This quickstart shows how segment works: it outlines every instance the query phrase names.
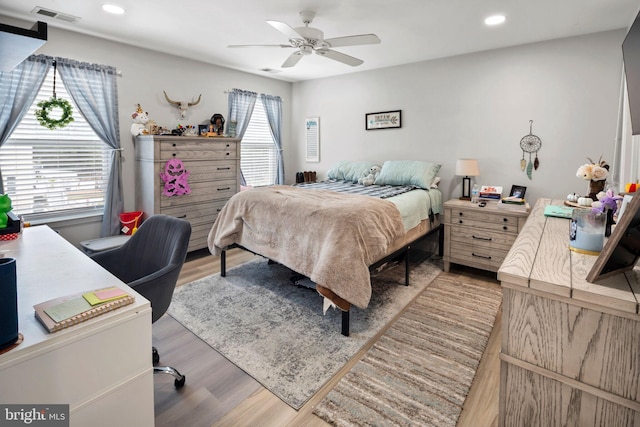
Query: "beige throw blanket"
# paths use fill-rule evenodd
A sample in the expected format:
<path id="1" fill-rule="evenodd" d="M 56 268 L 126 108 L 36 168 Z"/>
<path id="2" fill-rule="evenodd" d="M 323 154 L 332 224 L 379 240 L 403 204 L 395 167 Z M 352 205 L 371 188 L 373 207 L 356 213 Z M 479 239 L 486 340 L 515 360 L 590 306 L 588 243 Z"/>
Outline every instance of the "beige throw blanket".
<path id="1" fill-rule="evenodd" d="M 329 289 L 345 300 L 361 308 L 367 308 L 371 295 L 370 276 L 368 266 L 382 258 L 393 241 L 404 234 L 404 230 L 400 213 L 392 202 L 362 195 L 341 194 L 330 191 L 302 189 L 288 186 L 271 186 L 244 191 L 236 194 L 229 200 L 219 214 L 208 236 L 208 246 L 212 254 L 217 255 L 234 243 L 288 267 L 293 270 L 308 277 L 317 284 Z"/>

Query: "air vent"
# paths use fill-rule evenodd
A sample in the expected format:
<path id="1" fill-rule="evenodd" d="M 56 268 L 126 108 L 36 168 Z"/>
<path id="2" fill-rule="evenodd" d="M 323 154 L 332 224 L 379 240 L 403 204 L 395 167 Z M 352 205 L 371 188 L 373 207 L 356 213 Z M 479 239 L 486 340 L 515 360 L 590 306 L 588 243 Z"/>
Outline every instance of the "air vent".
<path id="1" fill-rule="evenodd" d="M 77 21 L 81 18 L 72 15 L 66 14 L 38 6 L 37 6 L 30 12 L 32 13 L 57 19 L 67 22 L 71 22 L 72 23 Z"/>
<path id="2" fill-rule="evenodd" d="M 259 70 L 261 71 L 274 74 L 279 73 L 282 71 L 280 70 L 268 68 L 264 68 Z"/>

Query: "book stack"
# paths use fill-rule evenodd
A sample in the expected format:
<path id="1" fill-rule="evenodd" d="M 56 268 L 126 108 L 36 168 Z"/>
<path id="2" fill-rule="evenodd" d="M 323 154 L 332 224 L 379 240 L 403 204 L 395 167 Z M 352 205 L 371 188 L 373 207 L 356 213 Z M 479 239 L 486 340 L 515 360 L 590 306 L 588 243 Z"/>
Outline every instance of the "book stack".
<path id="1" fill-rule="evenodd" d="M 513 196 L 509 196 L 511 197 L 502 198 L 498 204 L 497 204 L 499 208 L 508 209 L 515 211 L 524 212 L 529 212 L 530 207 L 524 198 L 517 197 Z"/>
<path id="2" fill-rule="evenodd" d="M 58 298 L 43 302 L 34 306 L 35 316 L 49 332 L 54 332 L 79 323 L 104 313 L 134 302 L 134 297 L 128 294 L 120 288 L 116 286 Z"/>
<path id="3" fill-rule="evenodd" d="M 480 190 L 479 196 L 480 200 L 501 200 L 502 196 L 502 187 L 496 186 L 482 186 Z"/>

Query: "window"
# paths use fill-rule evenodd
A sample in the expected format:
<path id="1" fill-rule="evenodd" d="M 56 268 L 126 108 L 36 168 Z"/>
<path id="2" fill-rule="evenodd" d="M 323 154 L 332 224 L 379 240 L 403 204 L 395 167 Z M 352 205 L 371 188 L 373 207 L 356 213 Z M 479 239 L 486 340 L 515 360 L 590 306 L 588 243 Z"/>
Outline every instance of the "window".
<path id="1" fill-rule="evenodd" d="M 38 101 L 49 99 L 53 92 L 53 67 L 49 72 L 33 104 L 11 136 L 0 149 L 0 164 L 5 192 L 10 195 L 14 212 L 18 215 L 25 215 L 29 220 L 61 218 L 97 213 L 102 214 L 110 167 L 110 155 L 109 148 L 95 133 L 81 115 L 65 89 L 61 79 L 56 79 L 56 96 L 70 101 L 74 106 L 73 115 L 74 121 L 64 128 L 52 130 L 40 125 L 35 116 Z M 54 109 L 51 113 L 52 118 L 60 110 Z"/>
<path id="2" fill-rule="evenodd" d="M 277 168 L 277 151 L 267 119 L 264 107 L 260 99 L 258 99 L 255 104 L 250 120 L 241 143 L 241 168 L 247 185 L 254 187 L 270 185 L 274 184 L 276 180 Z"/>

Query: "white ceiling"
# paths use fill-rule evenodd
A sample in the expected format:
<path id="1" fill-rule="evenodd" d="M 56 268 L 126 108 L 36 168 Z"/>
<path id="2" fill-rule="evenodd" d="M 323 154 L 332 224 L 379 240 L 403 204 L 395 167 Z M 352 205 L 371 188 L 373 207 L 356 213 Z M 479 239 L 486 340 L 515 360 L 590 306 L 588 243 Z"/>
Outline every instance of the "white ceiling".
<path id="1" fill-rule="evenodd" d="M 623 28 L 631 24 L 640 6 L 638 0 L 268 0 L 0 0 L 0 14 L 33 22 L 41 20 L 49 25 L 177 55 L 193 58 L 210 63 L 293 82 L 336 75 L 533 42 Z M 316 15 L 311 26 L 323 30 L 325 38 L 374 33 L 381 39 L 381 44 L 336 48 L 340 52 L 363 59 L 365 63 L 354 68 L 317 55 L 304 56 L 296 67 L 283 69 L 281 65 L 293 50 L 274 48 L 229 49 L 229 44 L 287 44 L 287 38 L 264 21 L 269 20 L 283 21 L 293 27 L 303 26 L 298 13 L 303 10 L 313 11 Z M 72 23 L 31 13 L 37 6 L 81 18 Z M 506 14 L 507 22 L 497 27 L 485 27 L 483 18 L 496 13 Z M 107 14 L 100 9 L 103 2 L 123 6 L 127 12 L 121 16 Z M 266 68 L 281 71 L 275 75 L 260 70 Z"/>

